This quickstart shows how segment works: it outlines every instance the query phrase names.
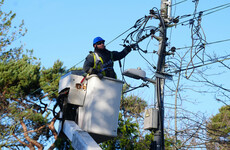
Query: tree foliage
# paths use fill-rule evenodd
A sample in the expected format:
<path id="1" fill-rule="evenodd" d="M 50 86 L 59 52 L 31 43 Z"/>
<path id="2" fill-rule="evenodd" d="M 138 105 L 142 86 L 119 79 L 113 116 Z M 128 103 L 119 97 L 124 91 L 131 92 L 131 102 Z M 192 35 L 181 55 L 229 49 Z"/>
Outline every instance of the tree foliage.
<path id="1" fill-rule="evenodd" d="M 225 105 L 227 106 L 224 106 L 219 109 L 219 113 L 212 117 L 211 117 L 209 122 L 207 125 L 207 134 L 210 138 L 210 143 L 207 143 L 207 148 L 210 149 L 228 149 L 230 146 L 230 107 L 229 105 Z"/>
<path id="2" fill-rule="evenodd" d="M 15 47 L 12 46 L 13 42 L 23 36 L 24 36 L 27 31 L 24 26 L 23 22 L 17 27 L 12 25 L 12 22 L 16 15 L 16 14 L 11 11 L 8 13 L 3 12 L 0 8 L 0 35 L 1 40 L 0 45 L 0 116 L 1 114 L 0 128 L 1 132 L 0 137 L 0 148 L 21 149 L 25 148 L 34 149 L 43 149 L 49 143 L 51 143 L 50 150 L 56 147 L 51 142 L 52 138 L 53 137 L 57 138 L 57 134 L 54 127 L 55 119 L 51 115 L 51 110 L 49 107 L 50 100 L 56 99 L 57 93 L 58 82 L 60 75 L 65 71 L 60 61 L 55 62 L 53 67 L 48 69 L 45 68 L 41 69 L 40 63 L 36 58 L 32 56 L 32 50 L 24 50 L 23 46 Z M 0 3 L 0 7 L 4 4 L 3 0 Z"/>
<path id="3" fill-rule="evenodd" d="M 40 83 L 42 88 L 45 93 L 49 93 L 48 97 L 51 99 L 59 97 L 58 96 L 57 89 L 61 75 L 62 75 L 66 72 L 65 68 L 61 67 L 63 66 L 63 63 L 61 61 L 57 60 L 54 64 L 52 68 L 47 68 L 49 69 L 44 68 L 41 70 L 41 74 Z"/>
<path id="4" fill-rule="evenodd" d="M 118 135 L 115 139 L 108 141 L 105 142 L 101 145 L 103 149 L 134 149 L 135 147 L 138 135 L 138 129 L 137 131 L 138 125 L 136 123 L 132 123 L 129 119 L 125 120 L 122 116 L 121 112 L 119 115 L 119 120 Z"/>

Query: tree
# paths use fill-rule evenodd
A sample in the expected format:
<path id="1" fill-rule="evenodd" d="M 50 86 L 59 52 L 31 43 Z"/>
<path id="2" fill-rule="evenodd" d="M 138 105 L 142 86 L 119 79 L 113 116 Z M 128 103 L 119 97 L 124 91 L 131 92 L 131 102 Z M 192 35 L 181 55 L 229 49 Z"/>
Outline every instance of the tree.
<path id="1" fill-rule="evenodd" d="M 210 140 L 206 145 L 208 150 L 209 149 L 228 149 L 230 146 L 230 110 L 230 106 L 228 105 L 226 106 L 224 106 L 219 109 L 219 113 L 214 116 L 210 118 L 210 120 L 207 125 L 207 134 L 210 139 Z"/>
<path id="2" fill-rule="evenodd" d="M 0 34 L 1 38 L 0 51 L 0 113 L 1 116 L 0 127 L 1 132 L 0 137 L 0 148 L 21 149 L 25 148 L 34 149 L 43 149 L 53 138 L 57 139 L 57 133 L 54 127 L 54 124 L 56 120 L 51 114 L 52 110 L 49 105 L 57 96 L 57 87 L 60 76 L 65 70 L 62 66 L 62 62 L 59 61 L 55 62 L 53 67 L 48 69 L 41 69 L 40 63 L 36 58 L 32 56 L 32 50 L 24 50 L 23 46 L 15 47 L 11 46 L 14 41 L 25 35 L 26 31 L 23 21 L 18 27 L 13 27 L 12 22 L 16 15 L 16 14 L 11 11 L 7 13 L 0 11 Z M 52 149 L 55 147 L 54 142 L 48 149 Z M 3 0 L 0 3 L 0 7 L 4 4 Z"/>
<path id="3" fill-rule="evenodd" d="M 36 123 L 37 128 L 42 125 L 47 121 L 45 116 L 44 119 L 40 114 L 34 113 L 38 111 L 40 107 L 36 103 L 36 98 L 29 98 L 39 93 L 36 93 L 29 95 L 32 91 L 39 87 L 39 81 L 38 83 L 39 76 L 39 72 L 40 66 L 35 64 L 31 64 L 31 59 L 24 55 L 23 54 L 22 58 L 6 60 L 1 60 L 0 65 L 1 74 L 0 72 L 1 82 L 0 81 L 1 88 L 1 127 L 3 132 L 4 130 L 4 135 L 2 135 L 2 142 L 1 146 L 6 146 L 8 147 L 10 143 L 15 144 L 17 140 L 21 141 L 20 143 L 22 144 L 21 134 L 22 134 L 24 130 L 24 134 L 25 138 L 29 139 L 27 131 L 31 129 Z M 11 136 L 14 136 L 16 140 L 8 141 L 11 140 Z M 30 125 L 27 127 L 24 125 L 26 124 Z M 34 110 L 35 112 L 31 111 Z"/>
<path id="4" fill-rule="evenodd" d="M 48 108 L 47 99 L 46 102 L 42 99 L 48 95 L 41 93 L 42 89 L 40 86 L 39 79 L 41 80 L 45 79 L 51 83 L 51 85 L 46 85 L 42 87 L 49 89 L 52 88 L 52 83 L 49 78 L 42 74 L 39 70 L 41 66 L 32 64 L 29 60 L 27 56 L 23 56 L 20 60 L 11 60 L 6 63 L 1 61 L 0 65 L 1 71 L 0 75 L 2 80 L 1 81 L 1 87 L 3 87 L 1 93 L 1 103 L 5 104 L 1 106 L 1 131 L 3 131 L 1 135 L 2 142 L 0 147 L 7 147 L 13 149 L 17 147 L 27 147 L 34 150 L 36 146 L 39 149 L 43 149 L 49 140 L 53 135 L 57 138 L 57 134 L 54 126 L 55 118 L 52 118 L 51 114 L 52 110 Z M 55 95 L 53 91 L 49 96 L 53 99 Z M 56 66 L 58 62 L 53 65 Z M 55 81 L 53 77 L 51 80 Z"/>

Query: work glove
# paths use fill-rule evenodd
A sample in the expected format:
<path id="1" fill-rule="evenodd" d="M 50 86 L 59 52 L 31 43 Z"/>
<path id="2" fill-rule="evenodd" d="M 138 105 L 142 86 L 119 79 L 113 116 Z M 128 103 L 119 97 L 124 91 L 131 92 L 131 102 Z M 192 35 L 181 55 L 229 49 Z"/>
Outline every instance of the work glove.
<path id="1" fill-rule="evenodd" d="M 101 73 L 97 73 L 98 78 L 102 79 L 103 78 L 103 74 Z"/>
<path id="2" fill-rule="evenodd" d="M 125 49 L 129 52 L 132 50 L 130 45 L 125 45 Z"/>
<path id="3" fill-rule="evenodd" d="M 96 69 L 92 68 L 90 68 L 88 72 L 89 75 L 94 74 L 98 74 L 100 72 Z"/>
<path id="4" fill-rule="evenodd" d="M 130 47 L 134 50 L 135 50 L 139 47 L 138 46 L 135 42 L 135 44 L 131 44 Z"/>
<path id="5" fill-rule="evenodd" d="M 98 69 L 90 68 L 88 72 L 89 75 L 95 74 L 99 77 L 98 78 L 102 79 L 103 77 L 103 75 L 100 71 L 96 70 Z"/>

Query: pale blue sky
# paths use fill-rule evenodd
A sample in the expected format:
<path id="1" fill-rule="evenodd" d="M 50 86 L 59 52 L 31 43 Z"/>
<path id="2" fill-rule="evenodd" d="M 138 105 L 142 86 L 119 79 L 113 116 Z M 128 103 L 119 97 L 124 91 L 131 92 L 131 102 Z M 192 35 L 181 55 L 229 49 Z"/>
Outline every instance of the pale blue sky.
<path id="1" fill-rule="evenodd" d="M 25 37 L 21 38 L 20 41 L 26 44 L 25 48 L 34 50 L 34 55 L 41 59 L 42 66 L 51 67 L 56 60 L 61 60 L 68 69 L 85 58 L 89 51 L 93 50 L 92 43 L 93 38 L 97 36 L 101 36 L 108 42 L 131 27 L 140 18 L 149 14 L 149 10 L 155 7 L 160 8 L 160 0 L 118 0 L 114 1 L 102 0 L 99 1 L 91 0 L 78 1 L 76 0 L 6 0 L 2 10 L 8 11 L 11 10 L 17 14 L 16 19 L 16 23 L 23 19 L 28 32 Z M 230 8 L 228 8 L 203 17 L 202 21 L 202 25 L 208 42 L 230 39 L 229 20 Z M 170 46 L 182 47 L 191 45 L 190 34 L 190 30 L 189 26 L 183 26 L 179 25 L 168 30 L 168 37 L 170 37 Z M 221 104 L 214 101 L 213 96 L 209 97 L 205 94 L 197 96 L 197 100 L 201 102 L 198 106 L 190 107 L 190 110 L 206 112 L 212 113 L 216 113 Z M 148 71 L 148 65 L 146 61 L 141 58 L 137 51 L 134 51 L 126 57 L 126 63 L 125 68 L 135 68 L 140 67 L 147 72 L 147 76 L 152 76 L 152 73 Z M 184 2 L 173 7 L 172 12 L 173 16 L 181 16 L 187 14 L 192 14 L 194 9 L 194 3 L 190 0 Z M 218 52 L 219 57 L 229 53 L 229 42 L 206 46 L 206 53 Z M 199 2 L 198 11 L 204 10 L 228 3 L 230 0 L 204 0 Z M 152 103 L 153 99 L 153 88 L 151 85 L 150 88 L 144 88 L 135 92 Z M 108 50 L 122 50 L 122 40 L 123 36 L 107 46 Z M 151 44 L 148 48 L 149 51 L 158 50 L 158 42 L 153 40 Z M 151 62 L 156 65 L 157 59 L 156 55 L 143 55 Z M 114 64 L 119 78 L 120 74 L 118 63 Z M 132 85 L 139 85 L 133 80 L 129 80 Z M 153 24 L 157 24 L 158 20 L 152 20 Z M 180 2 L 179 0 L 173 0 L 173 3 Z M 225 77 L 213 79 L 216 81 Z M 76 67 L 82 67 L 82 63 Z"/>
<path id="2" fill-rule="evenodd" d="M 23 19 L 28 32 L 26 36 L 17 41 L 17 44 L 25 44 L 25 48 L 34 50 L 34 56 L 41 59 L 41 65 L 47 68 L 51 67 L 56 60 L 61 60 L 68 69 L 84 59 L 88 54 L 88 52 L 93 50 L 92 43 L 94 37 L 101 36 L 108 42 L 112 40 L 119 35 L 134 25 L 137 20 L 142 17 L 149 14 L 149 10 L 155 7 L 160 8 L 160 0 L 118 0 L 114 1 L 108 0 L 102 0 L 98 1 L 92 0 L 5 0 L 2 10 L 7 11 L 11 10 L 16 13 L 15 23 L 19 23 Z M 183 83 L 187 84 L 192 89 L 186 89 L 182 96 L 184 99 L 188 99 L 192 102 L 196 102 L 196 105 L 186 101 L 179 102 L 184 108 L 193 112 L 197 112 L 208 113 L 209 115 L 217 113 L 222 104 L 215 101 L 213 94 L 208 94 L 202 93 L 193 95 L 193 90 L 201 90 L 212 91 L 208 87 L 202 88 L 195 84 L 191 84 L 184 79 Z M 202 26 L 206 36 L 207 42 L 212 42 L 221 40 L 230 39 L 230 31 L 229 29 L 230 21 L 229 17 L 230 13 L 230 7 L 206 16 L 202 17 Z M 180 47 L 191 46 L 190 27 L 179 25 L 168 30 L 167 34 L 170 42 L 170 46 Z M 152 77 L 153 73 L 149 71 L 148 63 L 139 55 L 137 51 L 132 51 L 126 58 L 125 64 L 125 69 L 130 68 L 135 68 L 140 67 L 147 72 L 147 77 Z M 186 14 L 192 14 L 194 10 L 194 4 L 192 0 L 188 0 L 178 5 L 172 7 L 172 16 L 182 16 Z M 215 53 L 219 56 L 224 56 L 229 54 L 230 42 L 218 43 L 220 44 L 207 45 L 206 52 L 210 54 Z M 199 2 L 198 11 L 205 10 L 224 4 L 229 3 L 229 0 L 203 0 Z M 148 88 L 144 88 L 133 91 L 138 95 L 147 100 L 149 104 L 153 104 L 154 94 L 154 89 L 152 85 Z M 230 89 L 229 84 L 229 70 L 227 73 L 211 78 L 213 81 L 218 82 Z M 122 40 L 128 34 L 126 34 L 107 46 L 108 50 L 122 50 Z M 151 63 L 156 65 L 158 56 L 150 54 L 143 54 Z M 148 47 L 148 51 L 158 50 L 158 42 L 153 39 Z M 174 97 L 165 99 L 165 107 L 173 107 Z M 213 70 L 208 73 L 216 74 L 217 70 L 223 69 L 216 65 L 209 65 Z M 127 80 L 134 86 L 138 85 L 142 82 L 130 79 Z M 121 78 L 120 71 L 117 63 L 115 63 L 115 68 L 119 78 Z M 174 113 L 173 110 L 165 109 L 166 116 Z M 174 82 L 166 80 L 166 85 L 172 85 Z M 155 26 L 159 23 L 157 20 L 151 20 Z M 173 4 L 184 0 L 172 0 Z M 76 67 L 82 67 L 82 63 Z M 166 96 L 171 93 L 165 92 Z M 188 19 L 183 19 L 183 21 Z"/>

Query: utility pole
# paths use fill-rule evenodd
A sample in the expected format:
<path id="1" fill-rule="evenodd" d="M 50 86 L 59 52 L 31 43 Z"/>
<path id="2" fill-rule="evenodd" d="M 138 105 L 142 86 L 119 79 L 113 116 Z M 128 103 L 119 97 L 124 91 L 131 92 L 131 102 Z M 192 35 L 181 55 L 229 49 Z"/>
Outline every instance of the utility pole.
<path id="1" fill-rule="evenodd" d="M 158 129 L 155 131 L 154 136 L 154 140 L 152 146 L 151 144 L 151 149 L 156 150 L 163 150 L 165 149 L 164 144 L 164 90 L 165 78 L 161 78 L 157 76 L 156 77 L 156 91 L 157 107 L 159 111 L 158 116 Z M 169 8 L 171 4 L 171 0 L 161 0 L 160 20 L 160 35 L 159 35 L 161 40 L 159 40 L 158 60 L 156 71 L 156 73 L 161 74 L 163 74 L 165 69 L 165 63 L 166 49 L 167 43 L 166 32 L 167 28 L 165 24 L 166 24 L 169 18 L 171 11 L 171 9 Z"/>

